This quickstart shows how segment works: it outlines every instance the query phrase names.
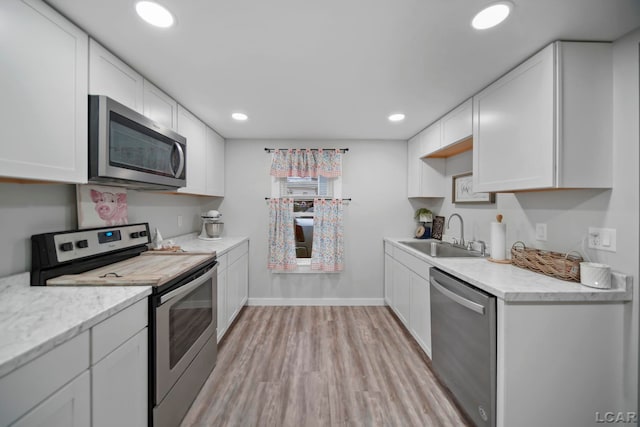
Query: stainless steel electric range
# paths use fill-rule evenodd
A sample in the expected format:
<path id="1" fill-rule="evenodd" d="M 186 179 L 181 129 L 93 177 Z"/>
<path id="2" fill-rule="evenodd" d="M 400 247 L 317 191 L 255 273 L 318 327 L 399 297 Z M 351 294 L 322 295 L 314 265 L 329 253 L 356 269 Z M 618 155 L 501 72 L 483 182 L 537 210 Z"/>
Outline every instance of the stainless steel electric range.
<path id="1" fill-rule="evenodd" d="M 107 286 L 148 285 L 154 287 L 149 302 L 149 424 L 155 427 L 178 426 L 215 365 L 217 353 L 217 255 L 180 252 L 173 253 L 148 251 L 150 240 L 148 223 L 135 224 L 32 235 L 32 261 L 31 286 Z"/>

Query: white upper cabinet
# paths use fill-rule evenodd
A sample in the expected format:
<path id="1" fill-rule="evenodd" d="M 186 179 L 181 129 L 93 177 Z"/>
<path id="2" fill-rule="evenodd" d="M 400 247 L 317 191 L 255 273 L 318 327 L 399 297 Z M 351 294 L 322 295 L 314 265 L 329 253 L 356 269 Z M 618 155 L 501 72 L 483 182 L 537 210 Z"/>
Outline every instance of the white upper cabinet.
<path id="1" fill-rule="evenodd" d="M 409 198 L 420 197 L 445 197 L 445 164 L 444 159 L 430 159 L 422 158 L 424 151 L 425 132 L 428 132 L 428 128 L 419 134 L 410 139 L 407 144 L 407 195 Z"/>
<path id="2" fill-rule="evenodd" d="M 178 104 L 178 133 L 187 139 L 186 145 L 187 183 L 186 187 L 178 189 L 178 192 L 191 194 L 206 195 L 206 176 L 207 160 L 206 156 L 207 134 L 207 126 L 201 121 L 182 106 Z"/>
<path id="3" fill-rule="evenodd" d="M 0 1 L 0 54 L 2 65 L 0 69 L 0 138 L 2 145 L 0 156 L 0 176 L 12 178 L 44 180 L 75 183 L 87 182 L 87 126 L 88 122 L 87 79 L 88 36 L 40 0 Z"/>
<path id="4" fill-rule="evenodd" d="M 441 145 L 442 127 L 442 122 L 439 120 L 428 127 L 421 132 L 418 136 L 420 143 L 420 156 L 422 157 L 440 149 Z"/>
<path id="5" fill-rule="evenodd" d="M 446 115 L 441 119 L 442 135 L 440 147 L 444 148 L 468 138 L 472 136 L 473 131 L 472 120 L 472 113 L 473 103 L 471 98 L 459 106 Z"/>
<path id="6" fill-rule="evenodd" d="M 206 195 L 213 196 L 223 197 L 225 184 L 225 141 L 223 137 L 218 134 L 212 129 L 207 126 L 206 133 L 207 137 L 206 150 Z"/>
<path id="7" fill-rule="evenodd" d="M 606 188 L 612 185 L 612 70 L 611 47 L 610 43 L 554 42 L 479 93 L 474 98 L 473 145 L 473 165 L 474 191 L 483 192 L 562 188 Z"/>
<path id="8" fill-rule="evenodd" d="M 89 93 L 96 95 L 105 95 L 134 110 L 143 113 L 144 85 L 144 80 L 142 76 L 94 40 L 90 39 L 89 68 Z"/>
<path id="9" fill-rule="evenodd" d="M 161 90 L 145 79 L 143 82 L 144 91 L 143 100 L 143 114 L 152 120 L 172 130 L 177 131 L 178 106 L 176 101 Z"/>

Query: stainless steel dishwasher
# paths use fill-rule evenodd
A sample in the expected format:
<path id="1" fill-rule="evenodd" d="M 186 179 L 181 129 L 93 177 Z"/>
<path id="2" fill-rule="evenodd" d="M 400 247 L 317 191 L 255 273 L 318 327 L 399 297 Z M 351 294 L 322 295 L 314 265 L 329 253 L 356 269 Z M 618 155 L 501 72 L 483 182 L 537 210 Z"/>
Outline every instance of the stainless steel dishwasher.
<path id="1" fill-rule="evenodd" d="M 430 281 L 432 344 L 432 367 L 438 377 L 454 395 L 458 403 L 477 426 L 495 427 L 496 419 L 496 298 L 455 277 L 435 268 L 430 268 Z"/>

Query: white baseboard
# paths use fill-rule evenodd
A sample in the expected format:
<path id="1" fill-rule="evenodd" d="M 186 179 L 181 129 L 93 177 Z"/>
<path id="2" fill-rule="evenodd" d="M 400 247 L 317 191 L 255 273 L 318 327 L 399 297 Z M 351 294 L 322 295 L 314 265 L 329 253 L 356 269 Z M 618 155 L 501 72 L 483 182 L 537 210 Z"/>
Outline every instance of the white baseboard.
<path id="1" fill-rule="evenodd" d="M 385 306 L 384 298 L 248 298 L 248 305 L 253 306 Z"/>

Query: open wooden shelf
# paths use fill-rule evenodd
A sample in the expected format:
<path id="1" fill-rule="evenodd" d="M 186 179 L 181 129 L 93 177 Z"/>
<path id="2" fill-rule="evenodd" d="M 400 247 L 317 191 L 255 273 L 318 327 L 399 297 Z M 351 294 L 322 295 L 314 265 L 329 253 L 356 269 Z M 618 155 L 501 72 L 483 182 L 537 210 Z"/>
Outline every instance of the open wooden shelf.
<path id="1" fill-rule="evenodd" d="M 464 152 L 469 151 L 473 149 L 473 137 L 471 136 L 469 137 L 432 153 L 426 156 L 426 158 L 446 158 L 451 157 Z"/>

